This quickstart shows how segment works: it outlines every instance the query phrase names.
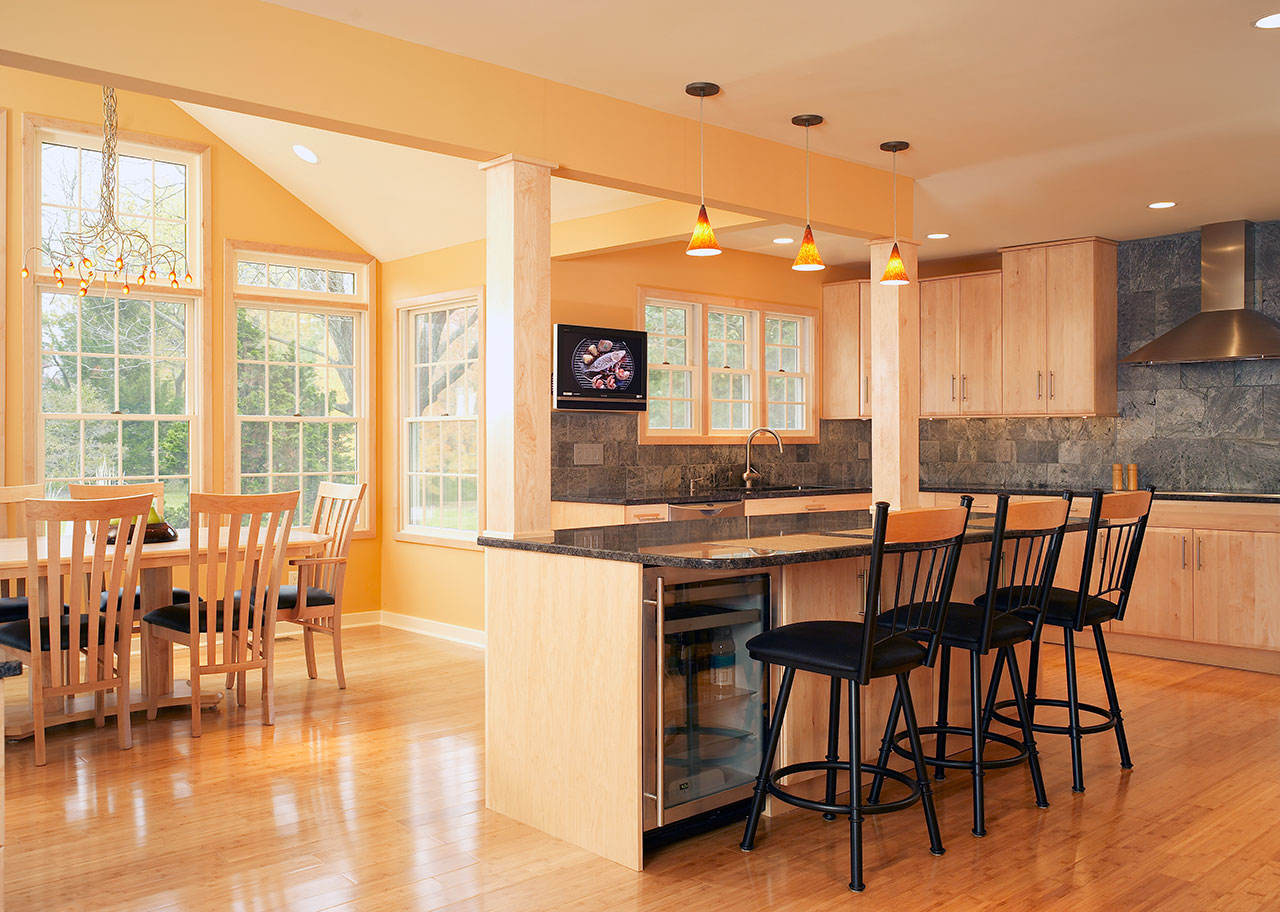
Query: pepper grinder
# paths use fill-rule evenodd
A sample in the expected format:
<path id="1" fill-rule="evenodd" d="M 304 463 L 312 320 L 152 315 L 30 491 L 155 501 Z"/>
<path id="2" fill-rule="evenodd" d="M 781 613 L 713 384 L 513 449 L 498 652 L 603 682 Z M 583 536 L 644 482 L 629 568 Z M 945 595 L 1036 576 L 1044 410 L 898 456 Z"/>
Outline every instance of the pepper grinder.
<path id="1" fill-rule="evenodd" d="M 1136 491 L 1138 488 L 1137 482 L 1138 476 L 1136 463 L 1130 463 L 1127 468 L 1128 470 L 1128 490 Z"/>
<path id="2" fill-rule="evenodd" d="M 1121 463 L 1114 463 L 1112 467 L 1112 491 L 1118 491 L 1123 490 L 1123 469 Z"/>

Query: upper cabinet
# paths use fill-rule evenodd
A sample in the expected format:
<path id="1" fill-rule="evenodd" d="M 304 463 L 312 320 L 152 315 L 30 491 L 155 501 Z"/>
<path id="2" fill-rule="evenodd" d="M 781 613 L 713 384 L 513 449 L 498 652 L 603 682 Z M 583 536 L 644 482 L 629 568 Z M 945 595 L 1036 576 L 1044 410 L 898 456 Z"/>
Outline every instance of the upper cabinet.
<path id="1" fill-rule="evenodd" d="M 1116 374 L 1116 249 L 1115 242 L 1094 238 L 1002 249 L 1003 305 L 1003 413 L 1013 415 L 1114 415 L 1117 409 Z"/>
<path id="2" fill-rule="evenodd" d="M 990 272 L 920 281 L 920 413 L 927 416 L 954 415 L 993 415 L 1001 412 L 1001 383 L 1002 293 L 1000 272 Z"/>
<path id="3" fill-rule="evenodd" d="M 823 285 L 822 330 L 822 418 L 849 418 L 870 417 L 870 291 L 868 281 L 850 281 Z"/>

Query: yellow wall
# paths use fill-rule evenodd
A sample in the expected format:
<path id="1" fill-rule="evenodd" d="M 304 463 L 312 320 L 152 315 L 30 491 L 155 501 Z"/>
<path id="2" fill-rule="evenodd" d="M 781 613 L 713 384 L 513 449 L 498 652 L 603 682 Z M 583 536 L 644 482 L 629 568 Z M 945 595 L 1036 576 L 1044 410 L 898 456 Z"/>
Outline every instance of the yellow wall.
<path id="1" fill-rule="evenodd" d="M 213 281 L 204 304 L 213 309 L 214 399 L 211 427 L 214 442 L 224 439 L 230 423 L 220 393 L 226 355 L 223 336 L 223 241 L 228 238 L 292 245 L 346 253 L 363 253 L 358 246 L 168 100 L 122 91 L 118 95 L 120 130 L 147 133 L 206 144 L 211 146 L 212 198 L 208 203 L 211 226 Z M 22 420 L 24 388 L 22 347 L 23 331 L 22 280 L 18 274 L 22 257 L 22 126 L 24 114 L 42 115 L 101 125 L 101 90 L 99 86 L 0 67 L 0 106 L 8 108 L 7 205 L 7 274 L 4 278 L 6 315 L 4 388 L 5 416 L 4 477 L 9 484 L 22 482 L 24 431 Z M 375 537 L 354 542 L 347 586 L 348 611 L 375 610 L 379 605 L 379 543 Z M 206 491 L 223 489 L 223 453 L 215 444 L 214 466 L 204 485 Z"/>

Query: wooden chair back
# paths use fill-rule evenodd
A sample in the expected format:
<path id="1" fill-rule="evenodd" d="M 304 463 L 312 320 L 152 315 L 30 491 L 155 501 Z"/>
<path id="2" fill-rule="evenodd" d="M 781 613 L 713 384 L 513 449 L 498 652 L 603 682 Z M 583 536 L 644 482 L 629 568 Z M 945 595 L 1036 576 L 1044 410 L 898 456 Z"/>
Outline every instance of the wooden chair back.
<path id="1" fill-rule="evenodd" d="M 339 561 L 318 563 L 311 567 L 305 584 L 329 591 L 334 597 L 335 603 L 340 606 L 349 551 L 357 518 L 367 488 L 366 484 L 355 485 L 324 482 L 319 486 L 318 497 L 310 531 L 330 536 L 321 556 Z M 300 575 L 299 584 L 301 588 L 304 582 Z"/>
<path id="2" fill-rule="evenodd" d="M 1032 608 L 1036 613 L 1032 636 L 1038 638 L 1062 546 L 1072 498 L 1068 491 L 1058 499 L 1010 503 L 1008 494 L 999 494 L 994 518 L 992 547 L 982 619 L 981 653 L 989 653 L 994 619 L 999 612 L 1010 613 Z"/>
<path id="3" fill-rule="evenodd" d="M 937 651 L 967 526 L 972 498 L 965 494 L 960 506 L 889 512 L 887 503 L 879 502 L 875 506 L 870 565 L 867 577 L 867 595 L 861 649 L 862 684 L 868 683 L 875 648 L 892 637 L 907 633 L 927 643 L 926 665 L 932 665 Z"/>
<path id="4" fill-rule="evenodd" d="M 1093 493 L 1078 594 L 1075 630 L 1083 630 L 1086 605 L 1090 598 L 1102 598 L 1117 605 L 1116 620 L 1123 620 L 1147 524 L 1154 492 L 1153 486 L 1141 491 L 1108 493 L 1096 489 Z"/>
<path id="5" fill-rule="evenodd" d="M 158 512 L 163 514 L 164 494 L 165 485 L 163 481 L 141 483 L 101 485 L 97 484 L 69 483 L 68 488 L 69 497 L 74 500 L 97 499 L 119 497 L 135 494 L 151 493 L 155 498 L 153 504 Z"/>
<path id="6" fill-rule="evenodd" d="M 90 501 L 34 500 L 26 501 L 28 562 L 27 585 L 31 601 L 29 619 L 33 659 L 32 685 L 37 691 L 34 702 L 37 706 L 45 698 L 128 686 L 131 639 L 136 608 L 135 596 L 145 523 L 153 497 L 149 494 Z M 44 627 L 50 646 L 48 667 L 35 668 Z M 32 526 L 37 520 L 62 533 L 40 538 Z M 65 629 L 61 623 L 65 604 L 70 610 Z M 39 552 L 43 541 L 48 559 L 42 562 Z"/>
<path id="7" fill-rule="evenodd" d="M 299 491 L 255 495 L 191 494 L 191 518 L 189 543 L 190 626 L 193 648 L 192 667 L 203 672 L 240 670 L 246 666 L 260 666 L 269 654 L 274 628 L 279 590 L 283 575 L 288 540 Z M 203 644 L 198 640 L 202 613 L 207 628 Z M 239 600 L 233 596 L 236 590 L 242 592 Z"/>
<path id="8" fill-rule="evenodd" d="M 26 525 L 23 506 L 25 501 L 44 497 L 44 486 L 39 484 L 0 486 L 0 537 L 26 537 Z M 25 583 L 20 580 L 0 580 L 0 597 L 22 597 L 25 593 Z"/>

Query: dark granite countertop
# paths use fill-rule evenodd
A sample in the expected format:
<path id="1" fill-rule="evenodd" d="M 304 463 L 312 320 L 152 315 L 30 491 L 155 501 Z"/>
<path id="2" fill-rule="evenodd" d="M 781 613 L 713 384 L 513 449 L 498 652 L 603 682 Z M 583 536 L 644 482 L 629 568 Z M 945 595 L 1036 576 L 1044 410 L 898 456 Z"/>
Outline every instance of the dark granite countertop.
<path id="1" fill-rule="evenodd" d="M 795 486 L 754 489 L 749 490 L 742 487 L 714 489 L 699 489 L 692 495 L 676 492 L 617 493 L 555 497 L 554 501 L 627 505 L 670 504 L 682 504 L 736 501 L 754 499 L 789 497 L 858 494 L 870 493 L 870 487 L 835 486 L 831 485 L 799 485 Z"/>
<path id="2" fill-rule="evenodd" d="M 1161 491 L 1157 489 L 1154 496 L 1154 500 L 1276 504 L 1280 505 L 1280 494 L 1193 492 Z M 1064 488 L 1040 487 L 1021 488 L 992 486 L 921 486 L 921 492 L 940 493 L 995 494 L 1004 493 L 1017 496 L 1049 496 L 1061 494 Z M 1071 490 L 1075 498 L 1089 498 L 1092 494 L 1092 490 Z"/>
<path id="3" fill-rule="evenodd" d="M 483 546 L 684 568 L 739 570 L 864 556 L 870 554 L 872 515 L 866 510 L 857 510 L 605 526 L 563 530 L 544 536 L 510 539 L 480 537 L 477 542 Z M 991 541 L 992 514 L 974 513 L 970 519 L 967 543 Z M 1085 520 L 1077 520 L 1069 528 L 1085 528 Z"/>
<path id="4" fill-rule="evenodd" d="M 22 674 L 23 665 L 20 661 L 13 660 L 0 662 L 0 678 L 14 677 Z"/>

